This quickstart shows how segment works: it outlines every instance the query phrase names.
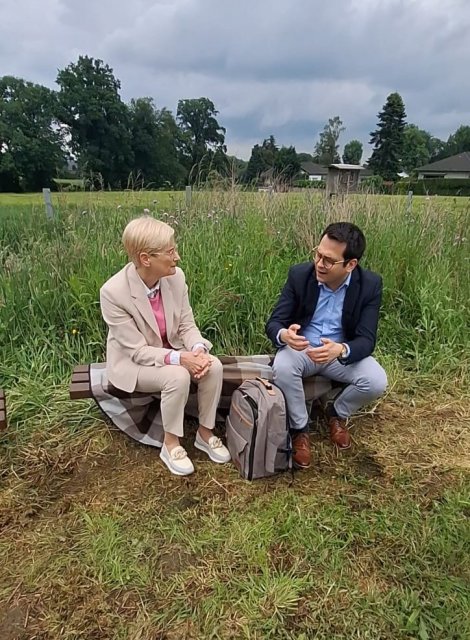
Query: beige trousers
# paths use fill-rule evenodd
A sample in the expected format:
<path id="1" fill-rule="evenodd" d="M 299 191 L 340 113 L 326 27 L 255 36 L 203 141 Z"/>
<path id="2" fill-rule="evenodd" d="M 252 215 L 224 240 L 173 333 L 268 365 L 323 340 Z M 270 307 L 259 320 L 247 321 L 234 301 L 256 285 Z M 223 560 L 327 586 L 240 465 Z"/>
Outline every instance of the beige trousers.
<path id="1" fill-rule="evenodd" d="M 161 398 L 161 412 L 164 431 L 180 437 L 184 436 L 184 409 L 188 399 L 191 380 L 190 374 L 184 367 L 176 365 L 166 365 L 161 367 L 151 366 L 140 366 L 135 391 L 149 393 L 160 392 Z M 216 412 L 222 390 L 223 370 L 222 363 L 216 358 L 210 355 L 212 363 L 207 374 L 200 380 L 193 380 L 197 385 L 197 391 L 199 422 L 202 426 L 213 429 L 215 425 Z"/>

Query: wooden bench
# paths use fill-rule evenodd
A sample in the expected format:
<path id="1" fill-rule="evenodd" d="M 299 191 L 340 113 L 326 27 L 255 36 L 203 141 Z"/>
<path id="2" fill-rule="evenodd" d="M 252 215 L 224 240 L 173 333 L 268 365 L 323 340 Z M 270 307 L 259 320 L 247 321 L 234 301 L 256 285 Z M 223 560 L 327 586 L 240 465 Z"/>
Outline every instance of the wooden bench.
<path id="1" fill-rule="evenodd" d="M 77 365 L 73 370 L 72 376 L 69 388 L 70 399 L 74 400 L 92 398 L 91 385 L 89 371 L 89 365 Z M 223 396 L 230 397 L 241 382 L 238 379 L 233 381 L 224 377 L 221 395 Z M 195 393 L 197 389 L 196 385 L 191 381 L 190 393 Z"/>
<path id="2" fill-rule="evenodd" d="M 7 426 L 7 421 L 6 404 L 5 397 L 3 389 L 0 389 L 0 431 L 6 430 Z"/>
<path id="3" fill-rule="evenodd" d="M 89 370 L 89 365 L 77 365 L 73 371 L 69 389 L 70 400 L 72 400 L 92 398 Z"/>
<path id="4" fill-rule="evenodd" d="M 69 388 L 70 399 L 75 400 L 93 398 L 91 387 L 89 371 L 89 365 L 76 365 L 73 371 Z M 222 398 L 230 399 L 233 393 L 240 383 L 239 379 L 232 379 L 225 377 L 223 383 L 221 394 Z M 339 383 L 333 383 L 332 388 L 320 397 L 323 404 L 331 395 L 336 393 L 345 386 Z M 315 377 L 304 379 L 304 386 L 308 397 L 307 387 L 309 386 L 309 381 L 313 381 Z M 190 393 L 196 393 L 196 385 L 191 383 Z M 224 364 L 224 357 L 220 357 L 223 364 Z M 307 403 L 311 405 L 311 400 Z M 314 398 L 319 396 L 310 396 Z"/>

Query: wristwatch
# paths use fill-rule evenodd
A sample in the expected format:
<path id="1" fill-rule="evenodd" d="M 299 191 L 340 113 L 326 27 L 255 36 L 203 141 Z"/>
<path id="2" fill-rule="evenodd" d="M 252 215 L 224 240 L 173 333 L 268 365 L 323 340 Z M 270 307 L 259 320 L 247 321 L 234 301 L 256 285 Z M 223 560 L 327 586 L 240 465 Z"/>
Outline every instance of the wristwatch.
<path id="1" fill-rule="evenodd" d="M 340 354 L 340 359 L 344 359 L 347 357 L 348 353 L 348 349 L 346 345 L 347 344 L 342 343 L 342 350 Z"/>

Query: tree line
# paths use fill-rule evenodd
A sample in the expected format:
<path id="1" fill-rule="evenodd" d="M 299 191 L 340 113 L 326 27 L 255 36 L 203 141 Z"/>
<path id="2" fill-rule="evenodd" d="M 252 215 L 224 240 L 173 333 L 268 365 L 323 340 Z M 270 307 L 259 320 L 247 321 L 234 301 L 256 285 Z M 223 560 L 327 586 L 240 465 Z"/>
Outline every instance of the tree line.
<path id="1" fill-rule="evenodd" d="M 292 182 L 299 174 L 302 162 L 309 160 L 325 166 L 340 161 L 339 139 L 345 128 L 339 116 L 331 117 L 320 134 L 312 153 L 297 153 L 294 146 L 278 146 L 273 135 L 253 147 L 248 163 L 228 154 L 225 142 L 226 129 L 218 123 L 218 112 L 211 100 L 205 97 L 179 100 L 175 115 L 165 107 L 158 108 L 151 97 L 136 98 L 127 105 L 120 96 L 121 84 L 104 61 L 81 55 L 77 61 L 58 71 L 55 90 L 18 78 L 6 76 L 0 78 L 0 191 L 35 191 L 52 184 L 54 177 L 82 177 L 95 187 L 114 188 L 128 187 L 175 188 L 214 176 L 229 177 L 252 185 L 266 178 Z M 407 123 L 404 102 L 399 93 L 391 93 L 378 117 L 377 129 L 371 133 L 372 154 L 367 165 L 385 180 L 396 180 L 401 171 L 410 172 L 426 163 L 464 151 L 470 151 L 470 126 L 462 126 L 444 142 L 414 124 Z M 351 139 L 344 147 L 342 158 L 344 163 L 361 164 L 363 152 L 362 142 Z"/>

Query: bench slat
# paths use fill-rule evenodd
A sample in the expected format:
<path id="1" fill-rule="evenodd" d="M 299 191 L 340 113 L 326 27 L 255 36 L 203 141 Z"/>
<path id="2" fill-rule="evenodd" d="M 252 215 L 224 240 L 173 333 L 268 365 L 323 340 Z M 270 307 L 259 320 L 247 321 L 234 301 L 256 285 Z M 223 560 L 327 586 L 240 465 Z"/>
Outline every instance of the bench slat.
<path id="1" fill-rule="evenodd" d="M 85 382 L 90 380 L 88 372 L 81 372 L 77 373 L 75 371 L 72 375 L 72 383 L 77 382 Z"/>
<path id="2" fill-rule="evenodd" d="M 74 373 L 85 373 L 89 371 L 89 365 L 85 365 L 76 365 L 73 370 Z"/>
<path id="3" fill-rule="evenodd" d="M 69 390 L 70 395 L 70 399 L 74 400 L 77 399 L 83 399 L 92 398 L 91 390 L 89 382 L 77 382 L 71 384 Z"/>

